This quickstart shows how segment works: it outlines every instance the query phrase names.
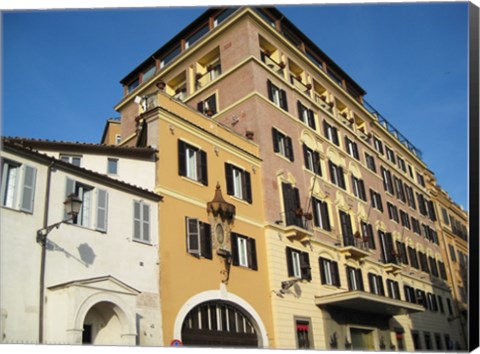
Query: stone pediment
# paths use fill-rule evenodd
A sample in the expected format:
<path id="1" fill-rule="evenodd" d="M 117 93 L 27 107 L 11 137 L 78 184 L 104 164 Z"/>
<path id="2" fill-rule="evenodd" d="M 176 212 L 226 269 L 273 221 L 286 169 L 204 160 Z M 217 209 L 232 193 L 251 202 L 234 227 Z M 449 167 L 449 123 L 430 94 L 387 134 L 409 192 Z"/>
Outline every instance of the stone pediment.
<path id="1" fill-rule="evenodd" d="M 109 275 L 86 279 L 74 280 L 69 282 L 61 283 L 47 288 L 52 291 L 57 290 L 64 289 L 72 287 L 80 287 L 101 290 L 109 292 L 113 292 L 131 295 L 137 295 L 141 293 L 140 291 L 128 285 L 114 277 Z"/>

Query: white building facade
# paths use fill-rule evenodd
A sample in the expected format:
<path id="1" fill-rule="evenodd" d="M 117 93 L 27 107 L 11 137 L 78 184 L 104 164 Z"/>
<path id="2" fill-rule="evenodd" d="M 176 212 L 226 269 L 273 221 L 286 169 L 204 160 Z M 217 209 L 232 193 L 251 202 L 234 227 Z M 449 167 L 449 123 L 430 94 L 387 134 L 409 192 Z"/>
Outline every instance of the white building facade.
<path id="1" fill-rule="evenodd" d="M 1 157 L 2 173 L 1 182 L 1 270 L 0 279 L 1 303 L 0 342 L 9 343 L 143 345 L 163 345 L 158 278 L 158 203 L 162 198 L 153 192 L 61 160 L 26 148 L 11 140 L 4 139 Z M 37 231 L 68 218 L 63 203 L 69 193 L 75 193 L 82 201 L 80 212 L 74 220 L 48 231 L 43 256 L 41 243 L 37 242 Z M 154 157 L 149 163 L 146 159 L 139 161 L 139 165 L 152 165 L 141 170 L 143 187 L 155 178 Z M 132 156 L 129 162 L 131 174 L 139 173 Z"/>

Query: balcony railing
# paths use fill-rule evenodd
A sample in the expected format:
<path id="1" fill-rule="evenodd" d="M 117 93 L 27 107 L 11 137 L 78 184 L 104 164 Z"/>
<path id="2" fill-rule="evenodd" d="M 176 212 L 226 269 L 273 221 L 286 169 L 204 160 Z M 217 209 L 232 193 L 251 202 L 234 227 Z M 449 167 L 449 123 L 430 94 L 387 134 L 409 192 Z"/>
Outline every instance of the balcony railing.
<path id="1" fill-rule="evenodd" d="M 396 129 L 392 124 L 367 102 L 363 99 L 363 104 L 366 109 L 372 114 L 377 117 L 380 124 L 393 136 L 402 144 L 414 154 L 422 160 L 422 152 L 417 148 Z"/>
<path id="2" fill-rule="evenodd" d="M 362 237 L 358 237 L 346 235 L 343 235 L 341 241 L 340 245 L 341 247 L 339 252 L 345 254 L 347 258 L 361 259 L 370 255 L 368 242 L 365 242 Z"/>
<path id="3" fill-rule="evenodd" d="M 318 104 L 329 112 L 332 113 L 333 111 L 333 104 L 331 104 L 327 103 L 326 99 L 322 98 L 322 96 L 316 93 L 314 95 L 315 102 L 319 103 Z"/>
<path id="4" fill-rule="evenodd" d="M 202 75 L 203 74 L 197 74 L 196 81 L 196 87 L 197 89 L 201 88 L 205 86 L 216 79 L 221 75 L 221 65 L 222 64 L 218 63 L 213 66 L 207 70 L 207 72 Z"/>
<path id="5" fill-rule="evenodd" d="M 291 84 L 302 92 L 306 93 L 307 92 L 311 89 L 311 86 L 308 85 L 303 83 L 301 80 L 294 75 L 290 75 L 290 80 Z"/>
<path id="6" fill-rule="evenodd" d="M 268 55 L 265 52 L 261 52 L 261 59 L 267 66 L 278 74 L 282 76 L 283 76 L 284 70 L 284 66 L 282 62 L 282 64 L 278 63 L 274 60 Z"/>

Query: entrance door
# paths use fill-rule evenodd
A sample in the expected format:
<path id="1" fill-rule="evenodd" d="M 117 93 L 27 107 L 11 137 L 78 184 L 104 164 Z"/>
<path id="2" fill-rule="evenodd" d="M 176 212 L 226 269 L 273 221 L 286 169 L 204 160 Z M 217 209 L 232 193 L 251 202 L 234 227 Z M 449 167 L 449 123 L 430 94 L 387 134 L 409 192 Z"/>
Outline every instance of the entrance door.
<path id="1" fill-rule="evenodd" d="M 257 332 L 252 322 L 242 309 L 228 302 L 219 300 L 206 302 L 196 306 L 189 312 L 184 321 L 182 328 L 182 341 L 184 345 L 216 347 L 258 347 L 258 341 Z"/>
<path id="2" fill-rule="evenodd" d="M 352 347 L 353 350 L 374 350 L 373 335 L 373 330 L 364 329 L 358 328 L 350 328 Z"/>

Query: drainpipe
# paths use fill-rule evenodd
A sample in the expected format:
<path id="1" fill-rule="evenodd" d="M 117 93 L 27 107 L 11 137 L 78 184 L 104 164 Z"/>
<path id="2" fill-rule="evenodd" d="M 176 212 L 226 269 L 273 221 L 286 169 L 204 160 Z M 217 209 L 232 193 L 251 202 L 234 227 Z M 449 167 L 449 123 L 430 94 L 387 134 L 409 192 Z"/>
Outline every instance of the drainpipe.
<path id="1" fill-rule="evenodd" d="M 41 243 L 41 259 L 40 270 L 39 293 L 39 343 L 42 344 L 44 343 L 44 326 L 45 288 L 45 277 L 46 255 L 46 237 Z M 51 177 L 52 170 L 55 163 L 53 159 L 48 167 L 46 184 L 45 193 L 44 214 L 43 227 L 45 228 L 48 226 L 49 208 L 50 195 Z"/>

